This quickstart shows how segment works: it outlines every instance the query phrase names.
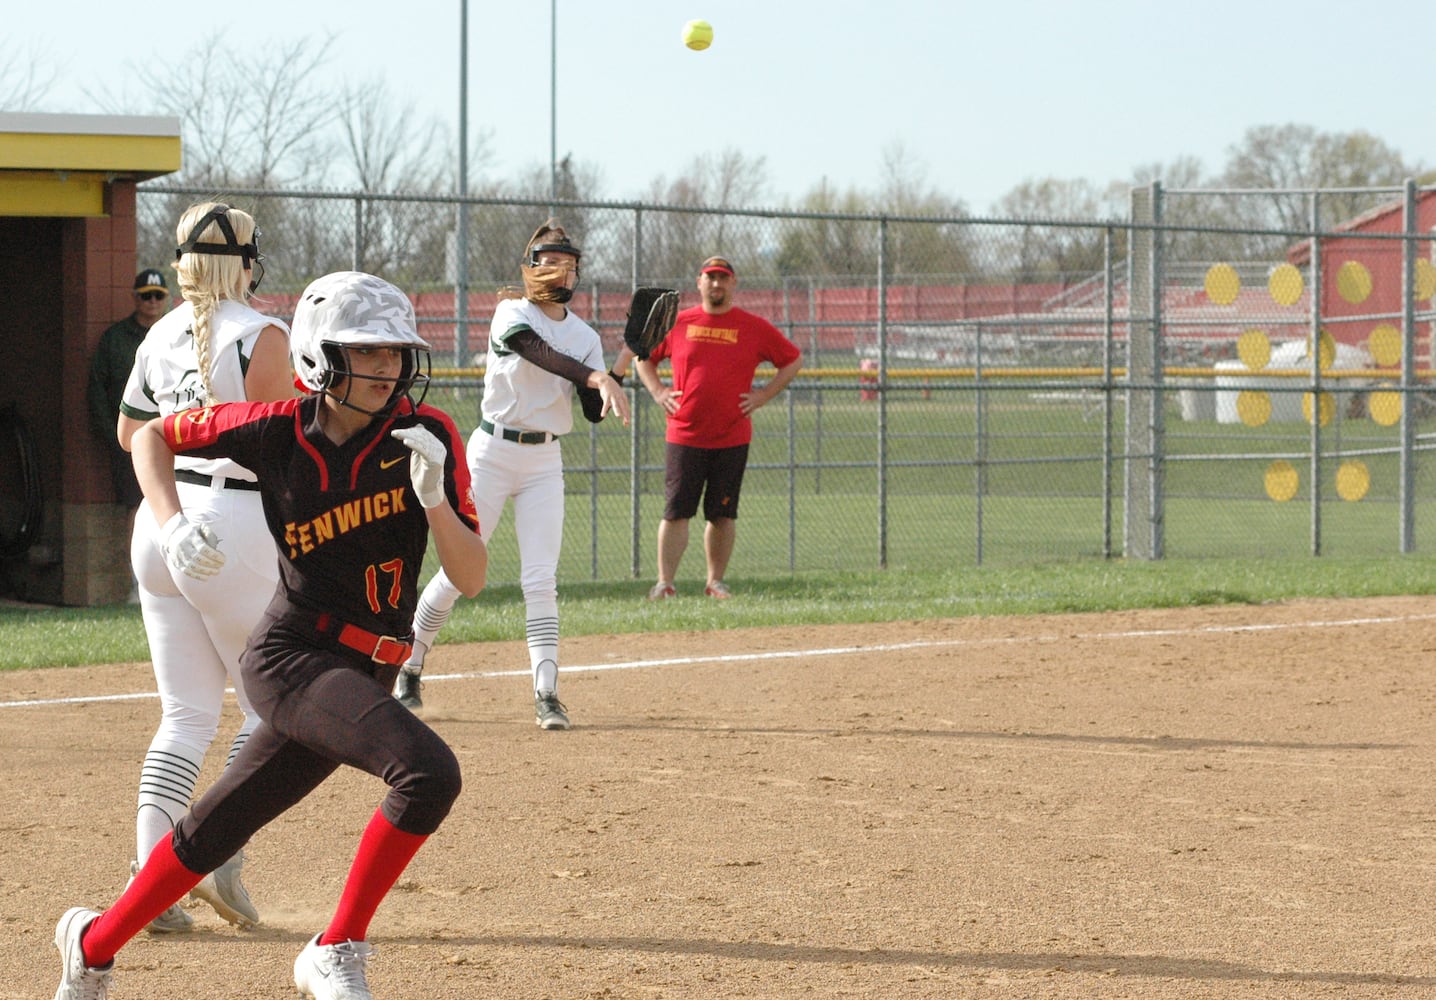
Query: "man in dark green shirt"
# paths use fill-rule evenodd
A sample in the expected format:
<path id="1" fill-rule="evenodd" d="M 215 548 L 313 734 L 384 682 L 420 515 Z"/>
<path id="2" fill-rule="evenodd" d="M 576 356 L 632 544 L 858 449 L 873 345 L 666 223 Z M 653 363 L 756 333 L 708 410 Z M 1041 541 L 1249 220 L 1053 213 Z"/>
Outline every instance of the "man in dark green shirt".
<path id="1" fill-rule="evenodd" d="M 157 269 L 147 268 L 136 276 L 133 290 L 135 309 L 131 315 L 115 323 L 104 331 L 93 356 L 87 390 L 91 431 L 107 446 L 116 501 L 131 510 L 137 508 L 142 497 L 134 472 L 130 455 L 118 445 L 117 423 L 122 395 L 133 365 L 136 351 L 151 326 L 168 311 L 170 298 L 164 274 Z"/>

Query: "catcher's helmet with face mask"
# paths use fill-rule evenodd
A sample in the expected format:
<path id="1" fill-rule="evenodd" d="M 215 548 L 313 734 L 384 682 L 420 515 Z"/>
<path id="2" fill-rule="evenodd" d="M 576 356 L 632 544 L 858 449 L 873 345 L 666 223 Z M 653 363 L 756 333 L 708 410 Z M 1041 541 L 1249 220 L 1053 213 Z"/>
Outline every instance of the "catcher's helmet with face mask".
<path id="1" fill-rule="evenodd" d="M 415 408 L 424 400 L 430 380 L 430 345 L 418 335 L 413 304 L 401 290 L 383 279 L 360 271 L 334 272 L 315 280 L 306 288 L 297 305 L 291 331 L 291 359 L 298 378 L 307 389 L 332 395 L 340 404 L 374 415 L 390 412 L 399 399 L 408 396 Z M 353 373 L 348 350 L 363 347 L 401 348 L 404 362 L 387 405 L 379 411 L 367 411 L 349 401 L 353 380 L 390 381 Z M 341 382 L 343 387 L 337 396 L 334 387 Z M 411 394 L 416 385 L 419 389 L 418 399 Z"/>

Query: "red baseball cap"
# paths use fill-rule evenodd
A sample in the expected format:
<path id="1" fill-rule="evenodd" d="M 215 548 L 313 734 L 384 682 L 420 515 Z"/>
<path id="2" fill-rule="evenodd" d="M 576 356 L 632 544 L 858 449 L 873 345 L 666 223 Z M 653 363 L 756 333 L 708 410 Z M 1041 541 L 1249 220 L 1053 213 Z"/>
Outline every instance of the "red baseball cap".
<path id="1" fill-rule="evenodd" d="M 713 256 L 704 261 L 700 269 L 700 273 L 706 273 L 715 272 L 724 273 L 730 276 L 735 276 L 735 270 L 733 266 L 726 258 L 719 256 Z"/>

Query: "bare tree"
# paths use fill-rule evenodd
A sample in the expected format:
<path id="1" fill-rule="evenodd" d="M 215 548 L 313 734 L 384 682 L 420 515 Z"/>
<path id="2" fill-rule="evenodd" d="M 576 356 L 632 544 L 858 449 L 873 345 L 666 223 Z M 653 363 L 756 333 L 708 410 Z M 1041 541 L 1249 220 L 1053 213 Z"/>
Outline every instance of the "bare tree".
<path id="1" fill-rule="evenodd" d="M 883 151 L 882 185 L 877 194 L 876 203 L 882 214 L 905 217 L 926 216 L 935 218 L 932 222 L 894 222 L 888 225 L 887 255 L 889 272 L 909 280 L 926 276 L 949 282 L 967 275 L 973 268 L 973 247 L 970 230 L 954 220 L 967 214 L 966 204 L 940 192 L 929 182 L 925 166 L 911 156 L 901 142 L 892 142 Z"/>
<path id="2" fill-rule="evenodd" d="M 319 78 L 333 36 L 322 39 L 301 38 L 267 46 L 253 46 L 245 60 L 218 60 L 201 57 L 137 65 L 135 75 L 151 103 L 180 118 L 185 164 L 174 181 L 215 186 L 274 188 L 310 185 L 324 180 L 333 157 L 330 127 L 337 118 L 341 107 L 329 94 Z M 197 48 L 200 53 L 225 50 L 224 38 L 216 32 Z M 127 99 L 99 93 L 93 97 L 105 107 Z"/>
<path id="3" fill-rule="evenodd" d="M 641 271 L 668 282 L 689 277 L 704 258 L 715 253 L 738 255 L 757 264 L 759 248 L 749 236 L 747 220 L 718 212 L 670 212 L 652 211 L 644 213 Z M 685 172 L 672 180 L 660 176 L 652 181 L 642 200 L 682 209 L 750 208 L 762 200 L 768 187 L 766 158 L 753 158 L 732 147 L 719 153 L 701 155 L 691 160 Z"/>
<path id="4" fill-rule="evenodd" d="M 348 85 L 339 97 L 337 125 L 344 157 L 344 181 L 367 193 L 434 195 L 449 191 L 456 159 L 448 133 L 436 119 L 420 117 L 412 103 L 395 104 L 383 79 Z M 456 230 L 453 206 L 424 200 L 405 201 L 357 198 L 355 209 L 359 214 L 352 237 L 354 258 L 362 269 L 380 273 L 404 287 L 436 283 L 446 278 L 439 266 L 447 257 L 446 247 Z"/>
<path id="5" fill-rule="evenodd" d="M 57 74 L 54 69 L 46 65 L 46 61 L 36 51 L 23 52 L 13 39 L 0 41 L 0 109 L 12 112 L 38 111 L 46 94 L 53 85 Z"/>
<path id="6" fill-rule="evenodd" d="M 1311 200 L 1307 192 L 1322 188 L 1393 188 L 1423 171 L 1421 166 L 1405 162 L 1400 153 L 1367 132 L 1323 133 L 1308 125 L 1251 127 L 1231 153 L 1222 181 L 1227 187 L 1300 192 L 1287 194 L 1274 193 L 1260 202 L 1267 227 L 1306 232 L 1311 227 Z M 1327 229 L 1393 197 L 1392 192 L 1378 193 L 1342 191 L 1322 197 L 1319 225 Z"/>

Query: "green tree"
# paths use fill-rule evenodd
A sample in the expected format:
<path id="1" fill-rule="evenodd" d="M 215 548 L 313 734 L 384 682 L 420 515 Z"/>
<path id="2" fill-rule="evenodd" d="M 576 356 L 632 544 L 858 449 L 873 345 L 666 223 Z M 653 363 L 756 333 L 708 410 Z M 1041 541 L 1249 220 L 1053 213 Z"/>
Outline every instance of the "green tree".
<path id="1" fill-rule="evenodd" d="M 869 197 L 854 189 L 838 193 L 825 178 L 799 201 L 795 208 L 809 217 L 783 219 L 778 248 L 774 261 L 775 270 L 782 276 L 860 277 L 870 281 L 877 275 L 880 229 L 874 218 L 874 207 Z"/>
<path id="2" fill-rule="evenodd" d="M 1005 270 L 1019 281 L 1049 280 L 1101 271 L 1103 261 L 1103 227 L 1096 224 L 1106 207 L 1105 192 L 1087 180 L 1049 178 L 1023 182 L 1004 196 L 995 207 L 1000 215 L 1021 222 L 1005 228 L 1000 241 L 987 247 L 989 267 L 995 271 Z"/>

